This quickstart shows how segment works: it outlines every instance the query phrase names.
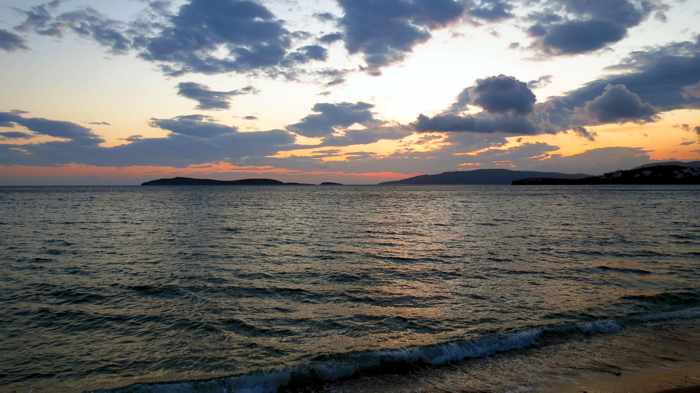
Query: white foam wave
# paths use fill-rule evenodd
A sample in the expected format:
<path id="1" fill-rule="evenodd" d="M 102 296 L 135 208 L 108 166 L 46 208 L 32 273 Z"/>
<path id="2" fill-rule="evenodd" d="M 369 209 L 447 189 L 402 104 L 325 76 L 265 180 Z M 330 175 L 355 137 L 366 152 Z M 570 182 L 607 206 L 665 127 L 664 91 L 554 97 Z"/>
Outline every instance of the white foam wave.
<path id="1" fill-rule="evenodd" d="M 632 324 L 680 319 L 700 318 L 700 307 L 676 311 L 641 315 L 619 320 L 609 319 L 573 324 L 541 327 L 501 334 L 487 335 L 471 340 L 457 341 L 421 347 L 416 347 L 347 354 L 326 359 L 313 361 L 307 364 L 285 370 L 253 373 L 235 377 L 204 381 L 192 381 L 164 384 L 136 385 L 121 389 L 100 391 L 95 393 L 190 393 L 196 392 L 221 393 L 276 393 L 280 388 L 294 384 L 316 382 L 330 382 L 352 377 L 359 373 L 370 371 L 380 371 L 386 367 L 430 365 L 439 366 L 471 359 L 481 358 L 504 352 L 536 346 L 546 336 L 564 337 L 577 334 L 610 334 L 620 332 L 626 324 Z"/>

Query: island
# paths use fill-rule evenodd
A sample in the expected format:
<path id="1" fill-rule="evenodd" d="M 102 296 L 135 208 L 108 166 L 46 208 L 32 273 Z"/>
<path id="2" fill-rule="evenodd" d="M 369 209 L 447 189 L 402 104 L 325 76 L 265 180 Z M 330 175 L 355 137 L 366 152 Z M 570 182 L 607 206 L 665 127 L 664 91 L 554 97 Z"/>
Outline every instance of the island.
<path id="1" fill-rule="evenodd" d="M 579 174 L 569 174 L 552 172 L 518 171 L 502 169 L 479 169 L 477 170 L 448 172 L 432 175 L 423 175 L 397 181 L 393 181 L 381 183 L 381 185 L 510 185 L 515 181 L 534 178 L 580 179 L 588 177 L 591 175 Z"/>
<path id="2" fill-rule="evenodd" d="M 180 177 L 159 179 L 142 183 L 142 186 L 306 186 L 309 184 L 297 183 L 287 183 L 272 179 L 256 178 L 225 181 L 226 180 L 203 179 Z"/>
<path id="3" fill-rule="evenodd" d="M 651 164 L 628 170 L 621 170 L 604 174 L 600 176 L 593 176 L 572 179 L 547 177 L 534 177 L 513 181 L 512 185 L 626 185 L 700 185 L 700 162 L 680 163 L 675 162 L 673 163 Z"/>

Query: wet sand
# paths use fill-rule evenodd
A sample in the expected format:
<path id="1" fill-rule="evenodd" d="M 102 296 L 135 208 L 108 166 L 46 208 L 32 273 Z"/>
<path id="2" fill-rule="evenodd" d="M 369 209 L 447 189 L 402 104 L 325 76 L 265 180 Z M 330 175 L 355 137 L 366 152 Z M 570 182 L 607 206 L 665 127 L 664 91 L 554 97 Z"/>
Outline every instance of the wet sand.
<path id="1" fill-rule="evenodd" d="M 680 388 L 668 390 L 658 393 L 696 393 L 700 392 L 700 386 L 693 386 L 695 387 Z"/>
<path id="2" fill-rule="evenodd" d="M 572 386 L 558 390 L 562 393 L 685 393 L 700 393 L 700 364 L 694 363 L 688 363 L 643 370 L 632 373 L 626 373 L 619 376 L 597 376 L 578 381 Z"/>

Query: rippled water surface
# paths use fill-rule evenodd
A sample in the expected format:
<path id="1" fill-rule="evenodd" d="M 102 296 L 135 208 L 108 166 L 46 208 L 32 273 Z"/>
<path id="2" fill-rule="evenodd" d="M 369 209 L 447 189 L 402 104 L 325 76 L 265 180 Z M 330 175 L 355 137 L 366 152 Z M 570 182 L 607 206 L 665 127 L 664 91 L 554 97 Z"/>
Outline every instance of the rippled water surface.
<path id="1" fill-rule="evenodd" d="M 627 324 L 700 307 L 700 187 L 517 188 L 513 187 L 199 187 L 125 188 L 3 188 L 0 196 L 0 391 L 68 392 L 120 387 L 136 383 L 195 380 L 246 375 L 262 370 L 286 370 L 318 364 L 312 375 L 326 379 L 348 377 L 357 369 L 379 367 L 394 360 L 439 365 L 528 345 L 548 335 L 615 331 Z M 132 388 L 147 392 L 165 385 L 151 385 Z M 244 382 L 263 390 L 259 382 Z"/>

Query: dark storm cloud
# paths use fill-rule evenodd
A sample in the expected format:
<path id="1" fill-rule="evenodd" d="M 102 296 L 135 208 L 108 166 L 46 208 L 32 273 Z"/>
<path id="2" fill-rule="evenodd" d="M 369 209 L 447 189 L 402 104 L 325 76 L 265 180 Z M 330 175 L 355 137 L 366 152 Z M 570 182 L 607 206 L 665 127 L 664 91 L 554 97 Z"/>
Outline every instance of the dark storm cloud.
<path id="1" fill-rule="evenodd" d="M 379 73 L 382 67 L 401 61 L 419 44 L 427 41 L 431 36 L 431 30 L 442 28 L 459 20 L 465 11 L 463 3 L 451 0 L 387 0 L 383 1 L 365 0 L 337 0 L 344 13 L 338 24 L 343 28 L 346 48 L 350 54 L 362 53 L 370 73 Z"/>
<path id="2" fill-rule="evenodd" d="M 546 55 L 571 55 L 592 52 L 606 47 L 625 38 L 629 29 L 638 25 L 655 12 L 663 12 L 666 8 L 660 0 L 620 0 L 598 1 L 562 0 L 542 0 L 544 11 L 531 14 L 530 18 L 533 23 L 527 32 L 535 39 L 533 46 Z"/>
<path id="3" fill-rule="evenodd" d="M 2 50 L 10 52 L 23 49 L 28 49 L 24 40 L 22 37 L 12 32 L 0 28 L 0 50 Z"/>
<path id="4" fill-rule="evenodd" d="M 336 128 L 346 128 L 356 124 L 370 125 L 376 122 L 371 111 L 373 105 L 364 102 L 350 103 L 345 102 L 336 104 L 326 103 L 318 103 L 312 109 L 315 113 L 307 116 L 298 123 L 288 126 L 289 130 L 304 136 L 311 137 L 322 137 L 331 135 Z"/>
<path id="5" fill-rule="evenodd" d="M 606 123 L 632 121 L 642 122 L 655 120 L 656 111 L 652 106 L 643 102 L 637 94 L 631 92 L 623 85 L 608 85 L 602 95 L 586 103 L 584 110 L 600 123 Z"/>
<path id="6" fill-rule="evenodd" d="M 21 126 L 35 134 L 43 135 L 66 139 L 84 145 L 93 145 L 102 142 L 101 138 L 95 134 L 89 129 L 74 123 L 62 121 L 58 121 L 41 118 L 24 117 L 21 113 L 13 112 L 0 112 L 0 126 L 6 127 L 15 126 Z"/>
<path id="7" fill-rule="evenodd" d="M 235 96 L 250 94 L 256 94 L 257 90 L 251 86 L 243 87 L 245 88 L 229 91 L 215 91 L 210 89 L 204 85 L 192 82 L 183 82 L 178 85 L 178 95 L 197 101 L 198 103 L 197 109 L 203 110 L 220 109 L 230 109 L 230 100 Z"/>
<path id="8" fill-rule="evenodd" d="M 16 119 L 8 120 L 5 113 L 0 113 L 0 127 L 10 123 L 34 126 L 30 127 L 36 134 L 53 135 L 58 134 L 54 130 L 64 127 L 61 135 L 70 135 L 67 141 L 39 143 L 19 146 L 0 143 L 0 164 L 35 165 L 56 165 L 72 163 L 112 166 L 146 165 L 184 166 L 225 160 L 238 163 L 260 160 L 265 156 L 273 154 L 281 149 L 294 147 L 294 136 L 287 131 L 279 130 L 252 132 L 239 132 L 236 127 L 216 123 L 207 117 L 198 115 L 182 116 L 170 119 L 152 119 L 152 126 L 171 132 L 166 138 L 129 138 L 129 144 L 112 147 L 101 147 L 93 138 L 91 143 L 84 143 L 84 137 L 79 136 L 86 132 L 91 135 L 91 131 L 70 123 L 44 119 Z"/>

